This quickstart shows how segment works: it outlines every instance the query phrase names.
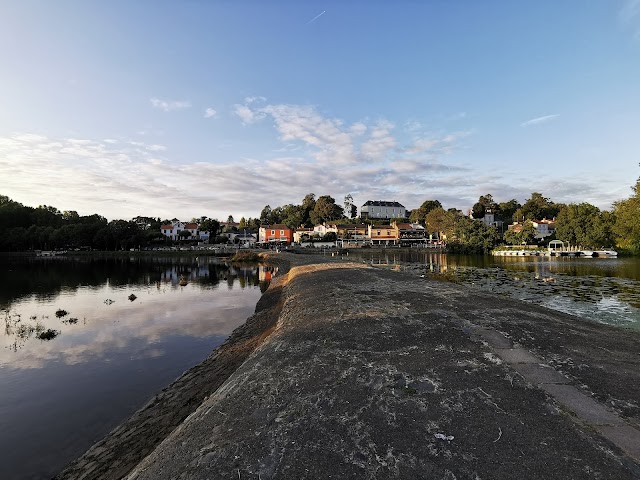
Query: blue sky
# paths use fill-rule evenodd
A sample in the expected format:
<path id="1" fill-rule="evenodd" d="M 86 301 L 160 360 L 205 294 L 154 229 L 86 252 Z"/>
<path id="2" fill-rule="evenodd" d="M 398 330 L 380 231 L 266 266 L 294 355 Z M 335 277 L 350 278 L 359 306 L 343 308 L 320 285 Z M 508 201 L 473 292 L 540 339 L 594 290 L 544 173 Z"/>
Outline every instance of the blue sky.
<path id="1" fill-rule="evenodd" d="M 603 209 L 629 195 L 639 173 L 640 131 L 640 0 L 511 2 L 503 1 L 274 1 L 171 1 L 103 2 L 15 0 L 0 5 L 0 193 L 28 205 L 47 204 L 85 214 L 99 213 L 111 219 L 145 215 L 169 218 L 258 216 L 263 206 L 300 202 L 306 193 L 329 194 L 339 202 L 350 193 L 358 206 L 369 200 L 398 200 L 411 210 L 427 199 L 438 199 L 446 206 L 468 210 L 480 195 L 491 193 L 498 202 L 515 198 L 522 202 L 535 190 L 557 202 L 590 202 Z"/>

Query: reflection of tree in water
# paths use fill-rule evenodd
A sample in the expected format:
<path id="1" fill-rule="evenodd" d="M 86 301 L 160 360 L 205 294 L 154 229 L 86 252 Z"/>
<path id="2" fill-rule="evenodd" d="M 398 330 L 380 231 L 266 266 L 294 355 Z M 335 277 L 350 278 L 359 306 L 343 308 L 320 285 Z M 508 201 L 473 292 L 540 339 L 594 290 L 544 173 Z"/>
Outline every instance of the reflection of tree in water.
<path id="1" fill-rule="evenodd" d="M 270 278 L 278 269 L 250 264 L 233 264 L 221 262 L 217 257 L 169 257 L 99 258 L 83 257 L 57 258 L 8 257 L 0 260 L 0 312 L 4 313 L 5 335 L 12 338 L 11 349 L 18 350 L 31 338 L 38 338 L 43 341 L 53 340 L 61 331 L 45 327 L 45 320 L 49 317 L 23 319 L 19 313 L 11 310 L 11 304 L 22 298 L 34 295 L 37 300 L 51 300 L 63 291 L 74 292 L 80 288 L 102 288 L 107 284 L 111 287 L 131 285 L 160 285 L 164 283 L 177 287 L 181 277 L 187 278 L 190 284 L 205 288 L 215 288 L 224 281 L 229 289 L 238 284 L 241 289 L 259 286 L 262 293 L 268 287 Z M 62 321 L 68 326 L 78 323 L 77 317 Z M 64 318 L 67 312 L 60 310 L 51 314 Z"/>
<path id="2" fill-rule="evenodd" d="M 52 258 L 18 257 L 8 257 L 0 259 L 0 307 L 9 308 L 15 300 L 33 295 L 39 300 L 49 300 L 58 295 L 63 291 L 74 291 L 81 287 L 102 288 L 108 283 L 111 287 L 131 285 L 152 285 L 158 282 L 169 282 L 177 284 L 181 276 L 204 287 L 215 285 L 225 280 L 231 288 L 235 279 L 241 280 L 240 284 L 242 288 L 258 285 L 258 270 L 256 266 L 231 267 L 215 257 L 56 257 Z"/>

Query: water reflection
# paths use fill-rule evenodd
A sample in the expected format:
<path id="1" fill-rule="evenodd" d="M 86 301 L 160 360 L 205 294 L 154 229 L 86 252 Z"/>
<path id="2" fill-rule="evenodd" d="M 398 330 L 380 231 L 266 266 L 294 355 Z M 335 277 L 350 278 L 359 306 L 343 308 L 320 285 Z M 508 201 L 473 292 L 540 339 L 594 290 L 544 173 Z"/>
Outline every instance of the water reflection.
<path id="1" fill-rule="evenodd" d="M 0 464 L 0 478 L 51 478 L 59 469 L 142 405 L 154 394 L 192 366 L 200 362 L 254 311 L 256 303 L 274 273 L 274 269 L 252 265 L 229 265 L 214 257 L 184 258 L 147 258 L 89 259 L 46 259 L 0 258 L 0 321 L 3 328 L 0 334 L 0 411 L 0 446 L 4 459 Z M 189 279 L 186 285 L 180 286 L 180 277 Z"/>
<path id="2" fill-rule="evenodd" d="M 23 348 L 29 339 L 52 340 L 64 331 L 67 336 L 76 334 L 76 328 L 65 328 L 79 324 L 85 326 L 81 330 L 100 328 L 117 317 L 117 322 L 126 315 L 126 325 L 136 325 L 137 332 L 146 332 L 144 325 L 153 324 L 155 329 L 168 333 L 170 329 L 161 327 L 159 319 L 174 316 L 179 309 L 188 310 L 197 323 L 210 307 L 199 300 L 200 290 L 216 289 L 222 282 L 230 292 L 235 286 L 241 289 L 259 287 L 260 292 L 264 291 L 277 268 L 261 266 L 236 266 L 222 263 L 214 257 L 190 260 L 152 258 L 142 262 L 129 260 L 81 261 L 85 265 L 97 266 L 91 275 L 82 277 L 81 272 L 88 272 L 70 261 L 47 264 L 47 260 L 41 261 L 26 259 L 21 268 L 10 268 L 21 265 L 13 260 L 8 271 L 13 271 L 20 281 L 2 290 L 4 297 L 2 307 L 4 326 L 3 345 L 13 352 Z M 181 333 L 196 336 L 229 334 L 224 321 L 217 322 L 217 328 L 199 326 L 195 329 L 186 318 L 179 327 Z M 37 276 L 43 266 L 47 266 L 48 278 L 57 278 L 67 285 L 51 285 L 50 292 L 45 292 Z M 228 294 L 218 299 L 217 309 L 235 309 L 235 295 Z M 18 369 L 24 362 L 16 365 L 13 358 L 4 358 L 0 353 L 0 366 L 9 365 Z M 37 357 L 52 358 L 45 354 L 50 348 L 40 344 Z M 168 292 L 178 290 L 183 294 L 178 304 Z M 110 267 L 123 265 L 130 272 L 125 275 Z M 95 273 L 101 270 L 106 277 L 99 283 Z M 40 289 L 29 296 L 25 291 L 30 287 Z M 133 331 L 118 333 L 126 338 L 133 336 Z M 180 278 L 188 279 L 187 285 L 181 285 Z M 25 362 L 37 366 L 43 362 Z M 110 310 L 103 309 L 101 304 L 106 305 Z M 98 347 L 95 351 L 109 350 Z M 122 283 L 126 277 L 130 283 Z M 91 326 L 86 328 L 88 318 Z M 70 309 L 70 314 L 61 308 Z M 74 283 L 78 280 L 85 279 L 80 283 Z M 13 297 L 7 298 L 13 292 Z"/>
<path id="3" fill-rule="evenodd" d="M 395 269 L 409 271 L 422 275 L 470 285 L 491 292 L 534 303 L 603 323 L 640 329 L 640 258 L 603 259 L 587 258 L 461 256 L 426 252 L 383 251 L 379 252 L 351 253 L 348 258 L 352 260 L 356 259 L 372 265 L 388 265 Z"/>

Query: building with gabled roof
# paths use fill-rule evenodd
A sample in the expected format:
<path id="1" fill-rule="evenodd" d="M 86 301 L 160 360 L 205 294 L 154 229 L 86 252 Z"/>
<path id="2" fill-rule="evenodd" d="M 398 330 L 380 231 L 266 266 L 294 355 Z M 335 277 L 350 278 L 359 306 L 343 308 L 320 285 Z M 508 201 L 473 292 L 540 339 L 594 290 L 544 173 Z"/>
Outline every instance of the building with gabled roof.
<path id="1" fill-rule="evenodd" d="M 402 218 L 406 218 L 406 208 L 398 202 L 394 201 L 370 201 L 361 206 L 360 215 L 362 219 L 381 219 Z"/>

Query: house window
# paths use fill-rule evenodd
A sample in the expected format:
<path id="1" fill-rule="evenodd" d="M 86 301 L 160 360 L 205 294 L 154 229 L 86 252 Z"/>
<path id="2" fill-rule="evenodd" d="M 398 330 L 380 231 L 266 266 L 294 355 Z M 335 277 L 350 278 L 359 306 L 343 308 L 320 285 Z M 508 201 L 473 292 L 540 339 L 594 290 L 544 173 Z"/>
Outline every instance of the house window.
<path id="1" fill-rule="evenodd" d="M 275 235 L 275 230 L 271 230 L 271 235 Z"/>
<path id="2" fill-rule="evenodd" d="M 280 230 L 280 235 L 283 236 L 284 236 L 284 230 Z"/>

